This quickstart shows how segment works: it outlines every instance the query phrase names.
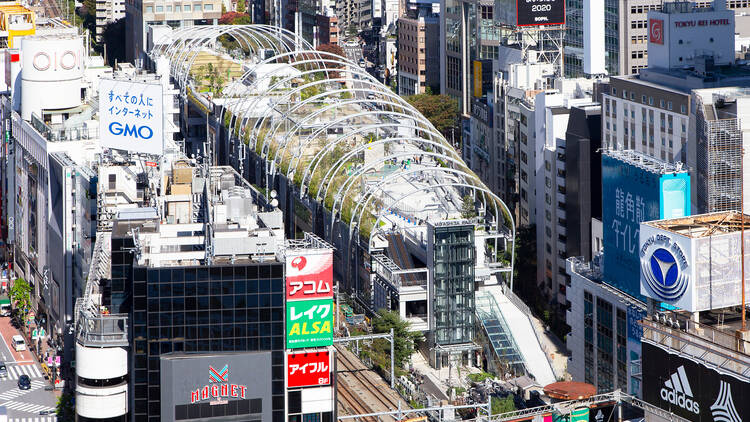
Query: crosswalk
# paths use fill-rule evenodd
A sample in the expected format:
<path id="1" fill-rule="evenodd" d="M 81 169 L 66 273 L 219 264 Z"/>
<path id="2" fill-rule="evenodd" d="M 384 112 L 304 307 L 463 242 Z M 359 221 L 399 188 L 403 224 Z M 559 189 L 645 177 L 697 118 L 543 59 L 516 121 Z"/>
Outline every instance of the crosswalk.
<path id="1" fill-rule="evenodd" d="M 33 365 L 5 365 L 8 373 L 8 379 L 17 380 L 22 374 L 28 375 L 30 379 L 39 378 L 43 378 L 41 371 L 37 366 L 32 364 Z"/>
<path id="2" fill-rule="evenodd" d="M 21 412 L 33 413 L 37 413 L 44 411 L 54 411 L 56 407 L 51 407 L 48 405 L 44 405 L 18 402 L 14 401 L 9 401 L 3 404 L 6 408 Z M 27 420 L 30 418 L 26 418 Z M 33 417 L 31 420 L 33 421 Z"/>
<path id="3" fill-rule="evenodd" d="M 48 383 L 43 380 L 32 380 L 31 383 L 31 388 L 28 390 L 22 390 L 18 388 L 14 388 L 10 390 L 0 393 L 0 403 L 3 401 L 11 400 L 43 387 Z"/>
<path id="4" fill-rule="evenodd" d="M 40 417 L 15 418 L 9 418 L 8 421 L 11 422 L 56 422 L 58 417 L 54 416 L 42 416 Z"/>

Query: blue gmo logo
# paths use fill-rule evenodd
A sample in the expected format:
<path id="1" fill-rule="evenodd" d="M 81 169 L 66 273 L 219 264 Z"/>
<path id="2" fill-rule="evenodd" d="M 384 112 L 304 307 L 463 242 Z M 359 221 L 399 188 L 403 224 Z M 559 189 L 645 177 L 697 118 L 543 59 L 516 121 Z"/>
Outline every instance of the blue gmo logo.
<path id="1" fill-rule="evenodd" d="M 653 250 L 649 258 L 642 261 L 642 270 L 646 283 L 649 287 L 657 296 L 666 301 L 676 301 L 684 294 L 688 286 L 687 274 L 680 270 L 679 266 L 675 257 L 670 251 L 664 248 L 658 248 Z"/>
<path id="2" fill-rule="evenodd" d="M 125 124 L 124 125 L 118 122 L 111 122 L 108 127 L 109 132 L 114 135 L 121 136 L 128 136 L 133 137 L 137 139 L 149 139 L 153 137 L 153 131 L 150 127 L 146 126 L 140 126 Z"/>

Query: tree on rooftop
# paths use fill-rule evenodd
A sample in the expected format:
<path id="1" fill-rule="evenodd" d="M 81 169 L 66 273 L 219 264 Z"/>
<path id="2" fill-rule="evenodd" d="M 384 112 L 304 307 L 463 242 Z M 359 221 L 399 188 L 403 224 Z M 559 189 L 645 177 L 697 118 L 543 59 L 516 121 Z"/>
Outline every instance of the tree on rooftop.
<path id="1" fill-rule="evenodd" d="M 474 200 L 471 195 L 466 194 L 463 198 L 461 212 L 463 218 L 471 218 L 476 217 L 477 213 L 476 212 Z"/>
<path id="2" fill-rule="evenodd" d="M 241 13 L 245 13 L 247 11 L 246 2 L 245 0 L 238 0 L 237 5 L 237 9 L 236 7 L 237 12 Z"/>
<path id="3" fill-rule="evenodd" d="M 436 128 L 440 132 L 449 140 L 454 136 L 452 132 L 457 126 L 460 116 L 457 100 L 449 96 L 445 95 L 418 94 L 406 97 L 406 100 L 426 117 Z M 456 135 L 460 135 L 460 131 L 456 131 Z"/>
<path id="4" fill-rule="evenodd" d="M 241 12 L 227 12 L 222 14 L 219 20 L 219 25 L 236 25 L 247 24 L 251 23 L 250 17 L 247 13 Z"/>

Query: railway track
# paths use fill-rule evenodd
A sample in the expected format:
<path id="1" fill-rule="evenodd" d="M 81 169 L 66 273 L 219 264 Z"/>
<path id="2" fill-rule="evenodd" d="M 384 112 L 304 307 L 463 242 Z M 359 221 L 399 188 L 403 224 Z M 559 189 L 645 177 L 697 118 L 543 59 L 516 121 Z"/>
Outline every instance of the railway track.
<path id="1" fill-rule="evenodd" d="M 370 371 L 350 352 L 341 346 L 337 346 L 338 365 L 337 377 L 339 385 L 338 392 L 339 414 L 360 414 L 371 413 L 388 410 L 395 410 L 399 408 L 399 398 L 382 379 Z M 397 419 L 390 416 L 383 416 L 379 418 L 361 418 L 360 421 L 397 421 Z M 402 409 L 409 408 L 402 400 L 401 405 Z"/>

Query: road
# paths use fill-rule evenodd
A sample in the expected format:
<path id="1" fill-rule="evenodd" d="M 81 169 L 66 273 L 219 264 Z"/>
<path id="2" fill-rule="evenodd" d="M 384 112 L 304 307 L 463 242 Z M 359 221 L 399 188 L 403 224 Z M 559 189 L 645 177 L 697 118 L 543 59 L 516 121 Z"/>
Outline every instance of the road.
<path id="1" fill-rule="evenodd" d="M 54 411 L 57 398 L 52 391 L 45 391 L 45 387 L 50 384 L 44 377 L 39 364 L 28 350 L 17 352 L 10 347 L 12 336 L 18 334 L 18 330 L 12 325 L 9 317 L 0 317 L 0 356 L 6 365 L 8 376 L 0 379 L 0 406 L 5 406 L 8 411 L 9 422 L 51 422 L 56 421 L 56 416 L 39 415 L 44 411 Z M 31 380 L 31 390 L 19 390 L 18 385 L 18 378 L 23 374 L 28 375 Z"/>
<path id="2" fill-rule="evenodd" d="M 347 58 L 358 66 L 360 70 L 364 71 L 365 69 L 359 66 L 359 60 L 364 59 L 361 46 L 350 46 L 345 43 L 343 47 Z M 366 99 L 367 93 L 362 90 L 354 92 L 356 99 Z M 352 83 L 352 88 L 359 89 L 363 87 L 363 83 L 359 82 Z M 356 76 L 353 77 L 357 78 Z"/>

